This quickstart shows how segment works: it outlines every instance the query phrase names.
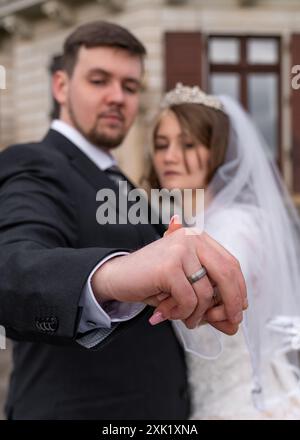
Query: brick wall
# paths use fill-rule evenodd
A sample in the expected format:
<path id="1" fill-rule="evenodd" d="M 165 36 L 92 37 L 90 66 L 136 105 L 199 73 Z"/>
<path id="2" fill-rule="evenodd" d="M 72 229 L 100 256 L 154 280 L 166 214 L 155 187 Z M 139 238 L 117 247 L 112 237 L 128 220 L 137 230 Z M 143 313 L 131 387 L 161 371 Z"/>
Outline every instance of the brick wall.
<path id="1" fill-rule="evenodd" d="M 124 147 L 117 152 L 117 156 L 125 170 L 136 180 L 141 172 L 146 145 L 146 133 L 154 115 L 164 86 L 164 56 L 163 39 L 165 31 L 193 31 L 200 30 L 204 33 L 214 32 L 259 33 L 276 33 L 286 37 L 290 33 L 300 28 L 300 22 L 296 18 L 295 10 L 300 11 L 300 5 L 292 1 L 262 2 L 258 8 L 246 9 L 237 8 L 235 1 L 223 3 L 216 0 L 209 3 L 201 1 L 189 1 L 183 6 L 168 6 L 164 0 L 127 0 L 125 10 L 120 13 L 110 12 L 108 8 L 92 1 L 79 3 L 74 9 L 75 25 L 99 18 L 117 22 L 129 28 L 144 42 L 148 51 L 148 57 L 146 61 L 146 76 L 145 81 L 147 88 L 142 100 L 144 110 L 126 142 Z M 0 63 L 8 66 L 8 91 L 1 92 L 0 113 L 0 148 L 14 142 L 21 142 L 38 139 L 44 134 L 48 126 L 48 116 L 51 106 L 50 87 L 48 73 L 48 65 L 51 57 L 61 51 L 63 40 L 72 28 L 63 26 L 44 17 L 32 22 L 32 39 L 26 40 L 16 36 L 5 40 L 0 49 Z M 283 98 L 283 120 L 286 121 L 283 132 L 289 132 L 289 88 L 286 88 L 286 94 Z M 289 159 L 289 137 L 283 133 L 285 141 L 286 163 Z M 287 82 L 289 73 L 286 65 L 283 81 Z M 289 166 L 287 162 L 285 171 Z"/>

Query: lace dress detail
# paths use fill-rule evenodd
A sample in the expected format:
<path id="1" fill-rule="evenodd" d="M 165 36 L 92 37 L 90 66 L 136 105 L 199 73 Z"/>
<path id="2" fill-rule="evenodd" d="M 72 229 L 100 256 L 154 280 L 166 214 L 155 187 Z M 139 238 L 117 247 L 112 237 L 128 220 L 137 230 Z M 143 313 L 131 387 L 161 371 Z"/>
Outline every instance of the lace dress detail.
<path id="1" fill-rule="evenodd" d="M 230 420 L 247 419 L 251 420 L 260 419 L 300 419 L 300 398 L 296 397 L 283 400 L 269 412 L 258 411 L 253 404 L 251 391 L 253 386 L 251 360 L 242 329 L 235 335 L 231 336 L 222 335 L 223 351 L 217 359 L 213 360 L 202 359 L 187 353 L 187 360 L 192 396 L 192 410 L 191 419 L 221 419 Z M 216 217 L 206 219 L 206 231 L 239 259 L 246 281 L 257 271 L 253 264 L 261 264 L 259 254 L 255 263 L 247 260 L 247 249 L 255 247 L 256 242 L 259 238 L 253 217 L 243 211 L 237 210 L 223 211 Z M 282 382 L 278 379 L 282 379 L 281 373 L 285 375 L 284 381 L 296 381 L 290 371 L 282 373 L 278 369 L 278 378 L 272 386 L 281 388 Z M 251 294 L 249 300 L 251 308 Z"/>
<path id="2" fill-rule="evenodd" d="M 217 360 L 207 360 L 198 358 L 192 355 L 188 355 L 187 360 L 189 372 L 189 377 L 192 394 L 192 410 L 191 419 L 200 420 L 270 420 L 274 419 L 283 420 L 300 420 L 300 398 L 288 399 L 270 412 L 262 412 L 257 410 L 253 405 L 251 396 L 252 378 L 251 363 L 242 332 L 240 330 L 236 335 L 229 337 L 225 336 L 223 339 L 223 352 Z"/>

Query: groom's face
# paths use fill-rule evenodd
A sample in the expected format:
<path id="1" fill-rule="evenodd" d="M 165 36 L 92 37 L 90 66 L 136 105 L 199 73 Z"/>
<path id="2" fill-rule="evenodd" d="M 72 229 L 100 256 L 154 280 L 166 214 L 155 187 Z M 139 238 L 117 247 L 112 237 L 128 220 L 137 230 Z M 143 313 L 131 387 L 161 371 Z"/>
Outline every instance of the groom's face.
<path id="1" fill-rule="evenodd" d="M 91 142 L 99 147 L 109 149 L 118 146 L 123 140 L 135 119 L 138 110 L 142 75 L 142 62 L 140 58 L 123 49 L 110 47 L 103 47 L 89 48 L 81 47 L 78 53 L 78 57 L 72 74 L 70 75 L 63 71 L 57 72 L 54 81 L 54 94 L 61 106 L 61 119 L 75 127 Z"/>

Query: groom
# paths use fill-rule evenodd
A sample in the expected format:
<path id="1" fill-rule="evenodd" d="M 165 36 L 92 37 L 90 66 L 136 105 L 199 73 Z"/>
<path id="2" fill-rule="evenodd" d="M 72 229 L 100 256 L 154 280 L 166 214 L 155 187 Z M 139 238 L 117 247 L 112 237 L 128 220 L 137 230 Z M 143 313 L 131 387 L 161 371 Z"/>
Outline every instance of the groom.
<path id="1" fill-rule="evenodd" d="M 168 318 L 182 319 L 189 328 L 194 328 L 212 304 L 213 285 L 219 289 L 224 305 L 220 307 L 218 322 L 211 322 L 215 327 L 229 334 L 235 333 L 242 318 L 242 310 L 246 300 L 244 281 L 237 261 L 207 235 L 190 236 L 182 229 L 157 240 L 163 232 L 161 225 L 101 224 L 96 223 L 96 192 L 103 187 L 117 192 L 116 178 L 120 178 L 110 151 L 122 142 L 137 114 L 143 69 L 144 47 L 133 35 L 123 28 L 110 23 L 94 22 L 79 27 L 67 39 L 64 46 L 63 69 L 53 75 L 53 93 L 60 106 L 60 118 L 54 122 L 42 142 L 11 146 L 0 157 L 0 322 L 14 341 L 14 365 L 6 406 L 6 414 L 9 419 L 183 419 L 189 416 L 189 401 L 184 354 Z M 191 284 L 186 277 L 198 271 L 203 263 L 209 275 Z M 162 293 L 170 295 L 177 307 L 170 309 L 170 300 L 162 300 Z"/>

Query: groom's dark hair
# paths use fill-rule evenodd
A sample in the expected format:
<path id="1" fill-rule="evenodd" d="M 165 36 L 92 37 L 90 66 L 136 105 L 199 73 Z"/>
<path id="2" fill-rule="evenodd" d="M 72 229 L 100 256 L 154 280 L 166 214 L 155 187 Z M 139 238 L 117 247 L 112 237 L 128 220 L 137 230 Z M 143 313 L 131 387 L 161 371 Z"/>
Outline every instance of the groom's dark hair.
<path id="1" fill-rule="evenodd" d="M 64 44 L 63 61 L 63 67 L 70 77 L 72 76 L 77 60 L 80 47 L 92 48 L 97 47 L 113 47 L 123 49 L 132 55 L 140 58 L 142 63 L 147 51 L 144 46 L 133 34 L 123 27 L 113 23 L 102 21 L 94 21 L 81 25 L 72 33 L 67 38 Z"/>

